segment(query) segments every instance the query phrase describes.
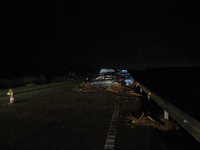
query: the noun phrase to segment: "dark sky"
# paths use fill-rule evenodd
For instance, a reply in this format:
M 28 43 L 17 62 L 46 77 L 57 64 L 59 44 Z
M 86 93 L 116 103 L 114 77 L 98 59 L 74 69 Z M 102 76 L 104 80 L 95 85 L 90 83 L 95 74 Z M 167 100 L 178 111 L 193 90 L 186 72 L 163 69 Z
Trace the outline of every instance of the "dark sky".
M 48 1 L 43 1 L 39 2 L 33 1 L 19 0 L 11 2 L 6 1 L 1 3 L 1 37 L 4 37 L 0 46 L 1 50 L 1 63 L 5 65 L 0 67 L 7 67 L 12 65 L 17 68 L 20 66 L 28 66 L 31 68 L 36 68 L 45 65 L 49 68 L 52 63 L 84 65 L 95 65 L 113 67 L 111 66 L 135 69 L 142 69 L 150 67 L 200 66 L 200 56 L 198 53 L 200 46 L 199 42 L 200 22 L 200 8 L 199 1 L 179 1 L 169 0 L 165 2 L 158 0 L 150 0 L 104 1 L 56 1 L 52 2 Z

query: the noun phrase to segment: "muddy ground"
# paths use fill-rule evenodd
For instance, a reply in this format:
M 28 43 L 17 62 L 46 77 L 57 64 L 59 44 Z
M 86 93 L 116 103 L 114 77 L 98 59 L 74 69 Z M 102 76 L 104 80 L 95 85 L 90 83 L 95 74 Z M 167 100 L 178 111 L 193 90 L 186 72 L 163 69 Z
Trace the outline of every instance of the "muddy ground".
M 140 117 L 142 112 L 141 101 L 141 95 L 133 94 L 135 92 L 128 90 L 124 91 L 122 90 L 118 91 L 97 89 L 91 90 L 85 89 L 80 91 L 80 85 L 81 81 L 73 81 L 64 83 L 52 84 L 41 88 L 39 87 L 24 87 L 23 90 L 14 89 L 14 94 L 15 104 L 8 104 L 10 96 L 0 95 L 0 134 L 1 138 L 0 143 L 0 149 L 4 150 L 19 149 L 39 149 L 69 149 L 100 150 L 104 149 L 104 146 L 108 132 L 113 111 L 116 104 L 120 106 L 119 118 L 119 122 L 116 136 L 115 149 L 180 149 L 180 145 L 173 144 L 169 144 L 169 137 L 164 136 L 172 133 L 168 134 L 152 126 L 128 125 L 127 118 L 130 114 L 135 117 Z

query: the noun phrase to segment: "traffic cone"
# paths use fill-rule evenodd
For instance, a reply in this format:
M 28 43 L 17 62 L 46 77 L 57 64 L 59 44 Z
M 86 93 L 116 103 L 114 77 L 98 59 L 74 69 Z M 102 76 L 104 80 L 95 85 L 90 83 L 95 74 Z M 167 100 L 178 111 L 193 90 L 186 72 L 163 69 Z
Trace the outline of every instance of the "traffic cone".
M 12 104 L 14 103 L 14 99 L 13 90 L 11 89 L 10 95 L 10 99 L 9 103 Z

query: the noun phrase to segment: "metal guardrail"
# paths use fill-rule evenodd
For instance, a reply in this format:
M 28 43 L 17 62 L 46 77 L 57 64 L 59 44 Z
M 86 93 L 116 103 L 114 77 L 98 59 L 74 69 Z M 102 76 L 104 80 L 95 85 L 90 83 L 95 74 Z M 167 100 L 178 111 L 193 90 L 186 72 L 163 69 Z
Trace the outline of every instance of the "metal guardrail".
M 174 119 L 187 131 L 198 141 L 200 142 L 200 122 L 189 115 L 175 106 L 170 103 L 157 95 L 153 92 L 145 87 L 141 84 L 136 81 L 136 87 L 139 86 L 140 88 L 140 92 L 144 91 L 147 94 L 149 101 L 151 97 L 164 111 L 164 118 L 167 119 L 168 119 L 168 115 L 169 115 Z

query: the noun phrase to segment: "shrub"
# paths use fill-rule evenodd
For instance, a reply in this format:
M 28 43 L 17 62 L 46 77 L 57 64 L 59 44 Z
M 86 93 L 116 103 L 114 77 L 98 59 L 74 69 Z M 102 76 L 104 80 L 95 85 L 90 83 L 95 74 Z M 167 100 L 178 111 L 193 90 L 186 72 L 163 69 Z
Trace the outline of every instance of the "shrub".
M 43 84 L 47 83 L 47 80 L 44 74 L 41 74 L 35 81 L 36 84 Z
M 73 80 L 74 79 L 78 79 L 78 75 L 77 74 L 73 72 L 72 75 Z
M 22 78 L 14 78 L 12 81 L 12 85 L 15 87 L 21 86 L 25 85 L 24 79 Z
M 4 84 L 2 79 L 0 79 L 0 89 L 4 88 Z
M 65 81 L 67 78 L 64 76 L 56 76 L 56 78 L 50 82 L 52 82 L 52 83 Z
M 68 78 L 71 79 L 78 79 L 78 75 L 74 72 L 70 71 L 68 74 Z
M 12 87 L 12 80 L 6 79 L 1 79 L 0 82 L 0 88 L 7 88 Z

